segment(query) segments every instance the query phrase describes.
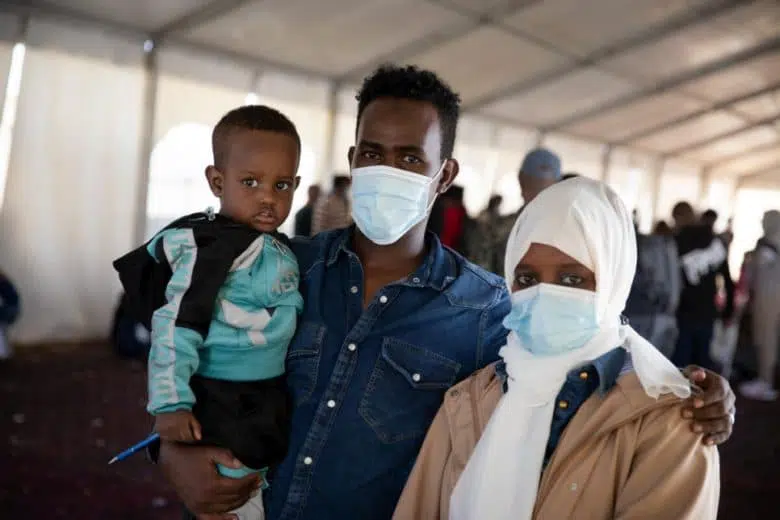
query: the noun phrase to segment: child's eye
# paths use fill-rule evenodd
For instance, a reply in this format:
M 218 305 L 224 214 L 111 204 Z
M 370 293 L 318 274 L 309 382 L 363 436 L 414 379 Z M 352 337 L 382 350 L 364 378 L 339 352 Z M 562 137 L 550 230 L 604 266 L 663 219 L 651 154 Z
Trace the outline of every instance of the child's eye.
M 280 191 L 286 191 L 292 188 L 292 183 L 288 181 L 280 181 L 276 183 L 276 189 Z
M 244 185 L 250 188 L 255 188 L 259 186 L 259 184 L 257 180 L 252 178 L 248 178 L 241 181 Z

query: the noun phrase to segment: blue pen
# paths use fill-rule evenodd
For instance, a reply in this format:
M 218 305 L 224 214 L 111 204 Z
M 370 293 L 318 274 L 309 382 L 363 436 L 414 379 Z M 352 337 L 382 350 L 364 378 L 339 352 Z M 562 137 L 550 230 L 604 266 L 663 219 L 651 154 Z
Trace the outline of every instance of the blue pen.
M 140 451 L 144 449 L 151 444 L 158 440 L 160 437 L 158 433 L 153 433 L 142 441 L 132 446 L 114 457 L 109 461 L 109 465 L 123 460 Z

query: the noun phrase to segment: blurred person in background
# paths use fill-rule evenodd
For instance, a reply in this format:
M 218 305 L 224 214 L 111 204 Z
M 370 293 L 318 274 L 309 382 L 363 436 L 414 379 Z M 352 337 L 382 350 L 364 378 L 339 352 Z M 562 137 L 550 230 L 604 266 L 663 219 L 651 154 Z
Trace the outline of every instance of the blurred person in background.
M 638 212 L 634 210 L 632 218 L 637 238 L 637 268 L 624 313 L 635 330 L 668 357 L 672 356 L 678 336 L 678 331 L 676 313 L 679 302 L 682 284 L 679 255 L 672 233 L 657 233 L 646 235 L 639 232 L 638 225 Z
M 8 328 L 17 320 L 20 313 L 20 299 L 18 291 L 12 282 L 4 273 L 0 271 L 0 361 L 12 358 L 12 350 L 10 342 L 8 338 Z
M 727 249 L 728 249 L 733 241 L 734 236 L 733 229 L 733 218 L 729 218 L 727 222 L 726 228 L 722 234 L 720 235 L 726 245 Z
M 348 193 L 351 181 L 349 176 L 343 175 L 338 175 L 333 178 L 332 192 L 323 199 L 321 197 L 319 201 L 314 207 L 311 236 L 321 232 L 349 227 L 352 223 L 350 203 Z
M 443 212 L 443 223 L 442 230 L 440 235 L 441 243 L 466 256 L 466 235 L 470 232 L 473 227 L 473 222 L 468 214 L 464 204 L 464 188 L 460 186 L 451 186 L 449 190 L 440 197 L 445 202 Z
M 492 195 L 486 208 L 477 217 L 473 232 L 467 236 L 469 260 L 491 272 L 496 273 L 500 272 L 503 264 L 503 258 L 500 249 L 496 244 L 500 244 L 504 237 L 500 235 L 501 226 L 504 219 L 499 212 L 503 199 L 500 195 Z
M 545 189 L 553 185 L 562 179 L 560 158 L 556 154 L 544 148 L 537 148 L 528 153 L 525 157 L 521 165 L 518 176 L 523 199 L 524 206 L 529 203 Z
M 663 220 L 659 220 L 656 224 L 653 230 L 654 235 L 668 236 L 670 237 L 674 236 L 674 232 L 667 222 Z
M 752 289 L 751 294 L 753 341 L 756 347 L 758 362 L 758 378 L 740 386 L 740 392 L 747 398 L 766 401 L 775 401 L 779 395 L 774 385 L 780 336 L 780 212 L 773 210 L 765 213 L 763 220 L 764 235 L 757 243 L 750 272 Z
M 719 216 L 717 212 L 712 209 L 708 209 L 702 213 L 700 220 L 702 225 L 706 226 L 708 228 L 714 233 L 714 228 Z
M 725 324 L 731 320 L 734 309 L 734 285 L 728 268 L 726 248 L 721 239 L 716 236 L 708 225 L 700 223 L 692 206 L 686 202 L 679 202 L 673 209 L 672 215 L 675 222 L 675 239 L 682 268 L 682 289 L 677 310 L 677 320 L 679 335 L 672 359 L 678 367 L 693 363 L 709 368 L 713 366 L 709 353 L 714 331 L 715 320 L 720 317 Z M 726 295 L 725 304 L 720 316 L 716 306 L 717 280 L 719 276 L 723 278 L 723 284 Z
M 317 185 L 313 185 L 308 188 L 308 198 L 305 206 L 296 213 L 294 221 L 294 235 L 299 236 L 308 237 L 312 235 L 312 225 L 314 208 L 319 200 L 321 193 L 321 188 Z
M 522 162 L 518 174 L 518 178 L 524 205 L 515 213 L 502 218 L 498 221 L 493 241 L 487 236 L 482 248 L 493 250 L 491 254 L 503 259 L 508 239 L 515 221 L 526 206 L 545 189 L 564 179 L 561 169 L 561 160 L 556 154 L 545 148 L 536 148 L 527 153 Z M 491 271 L 497 274 L 502 274 L 503 265 L 496 265 Z M 568 173 L 566 179 L 577 177 L 577 173 Z

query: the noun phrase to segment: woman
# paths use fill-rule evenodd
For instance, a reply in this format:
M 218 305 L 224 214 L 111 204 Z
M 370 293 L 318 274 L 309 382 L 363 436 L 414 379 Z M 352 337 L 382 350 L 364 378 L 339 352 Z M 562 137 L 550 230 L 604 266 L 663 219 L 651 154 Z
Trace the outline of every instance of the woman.
M 669 361 L 621 320 L 620 314 L 628 297 L 636 265 L 636 239 L 630 215 L 611 188 L 595 181 L 580 177 L 548 188 L 520 214 L 511 235 L 505 259 L 506 281 L 512 292 L 512 310 L 504 322 L 510 333 L 498 366 L 488 366 L 450 390 L 430 430 L 394 515 L 396 519 L 488 520 L 648 518 L 707 520 L 716 517 L 719 494 L 719 461 L 716 448 L 704 445 L 699 435 L 691 433 L 680 413 L 680 401 L 691 393 L 689 384 Z

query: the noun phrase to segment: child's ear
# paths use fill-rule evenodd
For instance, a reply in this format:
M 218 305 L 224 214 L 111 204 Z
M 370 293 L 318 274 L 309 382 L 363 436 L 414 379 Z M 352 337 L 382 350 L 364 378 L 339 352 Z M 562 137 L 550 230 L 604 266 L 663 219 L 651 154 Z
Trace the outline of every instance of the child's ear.
M 294 182 L 294 190 L 297 190 L 300 185 L 301 178 L 299 177 L 301 176 L 296 176 Z
M 221 197 L 223 189 L 223 185 L 224 177 L 221 171 L 219 171 L 215 166 L 211 165 L 206 168 L 205 173 L 210 188 L 215 197 Z

